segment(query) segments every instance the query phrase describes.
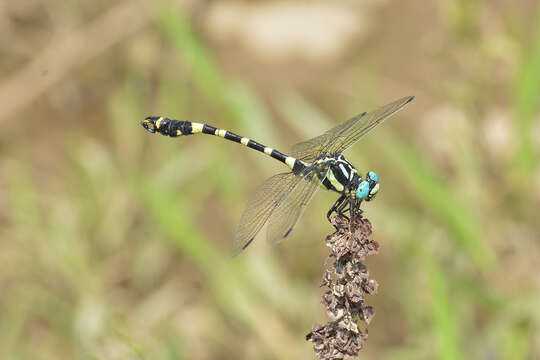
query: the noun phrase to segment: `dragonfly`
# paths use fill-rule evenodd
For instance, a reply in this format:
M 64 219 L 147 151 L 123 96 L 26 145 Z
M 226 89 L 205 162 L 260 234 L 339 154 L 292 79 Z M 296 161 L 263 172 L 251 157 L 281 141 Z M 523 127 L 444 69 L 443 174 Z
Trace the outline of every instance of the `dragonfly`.
M 272 157 L 288 166 L 289 171 L 277 174 L 264 181 L 253 193 L 241 217 L 231 251 L 231 256 L 236 256 L 249 246 L 263 227 L 267 223 L 267 242 L 276 243 L 288 237 L 297 223 L 306 207 L 319 187 L 338 193 L 339 197 L 330 208 L 326 215 L 329 221 L 333 213 L 344 216 L 353 216 L 361 211 L 360 206 L 363 201 L 371 201 L 380 190 L 378 174 L 369 170 L 363 178 L 357 169 L 341 154 L 377 126 L 411 102 L 415 96 L 407 96 L 380 107 L 373 111 L 359 114 L 316 137 L 293 145 L 288 155 L 251 139 L 236 134 L 227 130 L 217 128 L 207 124 L 171 119 L 160 116 L 149 116 L 140 123 L 149 132 L 173 137 L 179 137 L 196 134 L 207 134 L 217 136 L 243 145 Z

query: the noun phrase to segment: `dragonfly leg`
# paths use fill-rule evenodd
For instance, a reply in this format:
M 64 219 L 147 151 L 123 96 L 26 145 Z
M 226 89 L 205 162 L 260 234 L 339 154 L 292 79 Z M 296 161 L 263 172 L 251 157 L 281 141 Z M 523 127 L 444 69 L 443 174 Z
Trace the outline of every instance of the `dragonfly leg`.
M 354 199 L 350 201 L 350 204 L 349 211 L 351 215 L 351 217 L 357 214 L 362 214 L 362 210 L 360 208 L 361 200 L 355 199 Z
M 345 195 L 344 198 L 342 202 L 339 206 L 336 212 L 341 216 L 348 218 L 344 213 L 344 210 L 349 203 L 351 203 L 351 200 L 347 199 Z
M 357 199 L 353 199 L 355 200 L 351 200 L 350 203 L 349 211 L 351 215 L 351 217 L 355 215 L 357 211 L 358 209 L 359 211 L 359 201 L 358 203 Z
M 333 212 L 337 210 L 343 203 L 346 197 L 345 198 L 345 194 L 342 194 L 335 202 L 327 213 L 327 218 L 330 223 L 330 218 Z M 339 215 L 339 212 L 338 213 Z

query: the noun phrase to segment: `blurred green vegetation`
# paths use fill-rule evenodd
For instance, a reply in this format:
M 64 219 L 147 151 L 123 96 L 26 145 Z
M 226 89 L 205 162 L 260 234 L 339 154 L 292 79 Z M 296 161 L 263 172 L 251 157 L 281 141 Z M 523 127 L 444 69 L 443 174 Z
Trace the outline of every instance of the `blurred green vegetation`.
M 533 0 L 512 4 L 482 1 L 382 2 L 375 6 L 335 4 L 357 15 L 359 30 L 342 51 L 323 63 L 297 46 L 289 58 L 260 55 L 239 38 L 211 30 L 227 14 L 246 37 L 255 34 L 247 17 L 279 10 L 291 16 L 299 9 L 279 2 L 244 3 L 202 2 L 189 5 L 163 2 L 143 8 L 136 2 L 48 2 L 36 0 L 25 3 L 8 2 L 0 18 L 4 36 L 0 43 L 0 92 L 29 100 L 1 112 L 0 159 L 0 358 L 7 359 L 311 359 L 312 350 L 304 338 L 313 323 L 325 321 L 318 287 L 326 254 L 324 239 L 331 229 L 324 216 L 335 195 L 319 192 L 290 239 L 276 247 L 266 246 L 262 235 L 243 255 L 231 260 L 227 253 L 245 203 L 257 184 L 284 168 L 262 155 L 211 137 L 197 136 L 174 140 L 145 133 L 138 121 L 150 114 L 209 123 L 248 136 L 286 152 L 292 143 L 315 135 L 351 116 L 407 95 L 418 96 L 412 104 L 348 151 L 347 156 L 362 172 L 373 169 L 381 176 L 381 195 L 363 209 L 375 227 L 374 237 L 381 245 L 381 253 L 367 264 L 372 276 L 380 283 L 380 292 L 368 300 L 378 313 L 369 329 L 370 337 L 361 359 L 540 359 L 540 228 L 537 211 L 540 205 L 540 8 Z M 77 58 L 71 69 L 45 62 L 47 52 L 76 55 L 80 49 L 65 41 L 74 30 L 84 40 L 86 57 Z M 113 39 L 105 48 L 94 42 L 96 25 Z M 25 70 L 35 66 L 44 70 L 29 82 Z M 139 19 L 137 28 L 114 16 Z M 264 49 L 276 45 L 263 37 L 257 41 Z

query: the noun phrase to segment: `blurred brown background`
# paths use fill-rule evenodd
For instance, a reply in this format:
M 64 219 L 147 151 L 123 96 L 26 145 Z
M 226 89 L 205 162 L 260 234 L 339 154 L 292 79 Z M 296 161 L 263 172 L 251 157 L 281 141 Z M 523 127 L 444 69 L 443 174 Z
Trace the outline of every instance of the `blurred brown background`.
M 276 247 L 267 246 L 262 235 L 243 255 L 230 261 L 227 255 L 238 221 L 250 193 L 267 177 L 285 169 L 281 164 L 240 146 L 207 136 L 172 139 L 149 135 L 138 124 L 148 114 L 202 122 L 239 133 L 286 152 L 294 142 L 314 136 L 352 116 L 407 95 L 416 95 L 414 102 L 346 153 L 362 174 L 373 169 L 380 176 L 381 190 L 376 200 L 363 206 L 374 227 L 374 237 L 381 245 L 380 254 L 367 262 L 371 277 L 380 283 L 379 293 L 367 300 L 376 309 L 363 359 L 540 359 L 540 225 L 537 217 L 540 203 L 540 7 L 536 1 L 303 1 L 112 1 L 6 0 L 0 7 L 0 359 L 311 359 L 312 347 L 303 339 L 313 323 L 326 321 L 318 288 L 327 251 L 323 237 L 332 230 L 324 217 L 336 194 L 320 191 L 289 239 Z

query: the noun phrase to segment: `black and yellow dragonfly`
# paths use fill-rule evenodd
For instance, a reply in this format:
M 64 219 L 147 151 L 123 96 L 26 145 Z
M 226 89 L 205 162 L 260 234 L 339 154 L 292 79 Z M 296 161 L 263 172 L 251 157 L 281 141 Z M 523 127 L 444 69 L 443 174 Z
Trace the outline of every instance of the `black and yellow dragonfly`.
M 271 243 L 279 242 L 289 235 L 309 202 L 321 184 L 327 189 L 339 193 L 339 197 L 326 214 L 329 220 L 333 212 L 343 215 L 348 212 L 351 216 L 359 211 L 361 201 L 371 201 L 379 190 L 379 180 L 376 172 L 370 171 L 363 178 L 355 168 L 341 153 L 347 149 L 374 128 L 413 100 L 413 96 L 402 98 L 368 113 L 364 112 L 312 139 L 295 144 L 288 155 L 250 139 L 226 130 L 216 128 L 206 124 L 175 120 L 159 116 L 148 116 L 141 124 L 148 132 L 177 137 L 201 133 L 218 136 L 264 153 L 288 166 L 290 171 L 274 175 L 262 183 L 253 194 L 241 218 L 230 255 L 235 256 L 248 246 L 259 232 L 264 224 L 268 223 L 267 232 L 267 240 Z

